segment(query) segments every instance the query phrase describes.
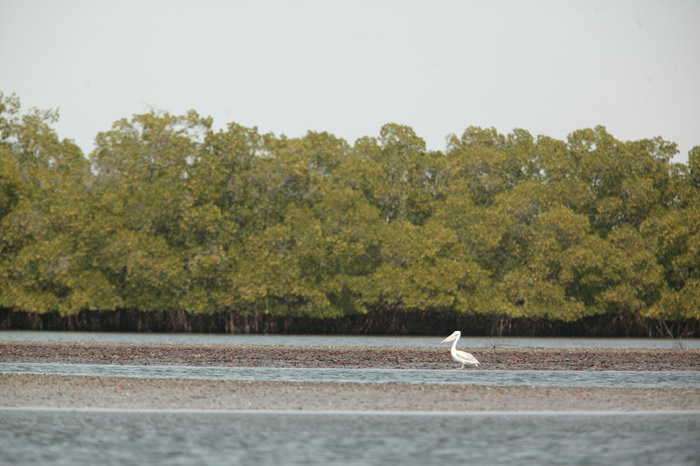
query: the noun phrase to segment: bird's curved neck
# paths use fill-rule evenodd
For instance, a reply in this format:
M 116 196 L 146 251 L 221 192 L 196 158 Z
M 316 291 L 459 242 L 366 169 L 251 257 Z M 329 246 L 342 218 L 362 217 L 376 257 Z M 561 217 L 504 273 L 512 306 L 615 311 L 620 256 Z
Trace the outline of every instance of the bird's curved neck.
M 451 349 L 451 353 L 454 353 L 456 350 L 456 346 L 458 341 L 460 337 L 457 337 L 454 341 L 452 346 Z

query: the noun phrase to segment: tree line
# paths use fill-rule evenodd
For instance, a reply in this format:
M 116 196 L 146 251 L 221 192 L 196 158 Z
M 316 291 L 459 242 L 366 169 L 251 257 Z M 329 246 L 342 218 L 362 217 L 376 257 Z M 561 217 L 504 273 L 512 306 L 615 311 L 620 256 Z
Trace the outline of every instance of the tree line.
M 60 139 L 53 128 L 59 114 L 54 110 L 22 110 L 18 97 L 0 94 L 0 308 L 67 315 L 89 310 L 135 309 L 142 311 L 177 310 L 208 314 L 222 311 L 327 318 L 392 310 L 459 313 L 571 321 L 602 314 L 638 315 L 660 320 L 700 319 L 700 145 L 690 150 L 687 164 L 672 162 L 678 146 L 659 137 L 625 142 L 616 139 L 601 126 L 574 131 L 563 141 L 517 129 L 504 135 L 491 128 L 468 127 L 461 135 L 449 135 L 444 151 L 432 151 L 410 127 L 391 123 L 382 127 L 377 137 L 362 137 L 353 144 L 326 132 L 310 132 L 295 139 L 232 123 L 215 131 L 212 120 L 192 111 L 180 116 L 153 111 L 120 120 L 96 136 L 94 151 L 86 157 L 70 139 Z

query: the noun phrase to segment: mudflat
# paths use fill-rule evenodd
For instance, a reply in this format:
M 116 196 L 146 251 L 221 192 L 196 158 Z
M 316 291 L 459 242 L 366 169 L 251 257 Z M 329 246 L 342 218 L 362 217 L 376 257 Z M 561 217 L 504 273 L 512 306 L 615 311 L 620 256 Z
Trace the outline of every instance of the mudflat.
M 0 362 L 11 362 L 170 365 L 241 367 L 370 368 L 417 369 L 450 369 L 460 365 L 452 361 L 447 347 L 375 347 L 239 345 L 203 345 L 55 342 L 30 342 L 0 341 Z M 462 348 L 472 352 L 483 365 L 478 370 L 619 370 L 647 371 L 668 370 L 700 371 L 700 349 L 577 349 L 517 348 Z
M 700 411 L 700 388 L 627 388 L 494 386 L 284 382 L 67 376 L 0 373 L 0 407 L 253 410 L 467 412 L 492 411 Z M 38 363 L 172 365 L 245 367 L 374 368 L 415 369 L 453 369 L 459 365 L 450 360 L 448 348 L 267 346 L 261 345 L 198 345 L 1 341 L 0 346 L 0 362 L 34 362 Z M 491 348 L 475 348 L 470 351 L 484 364 L 477 370 L 627 370 L 655 371 L 700 370 L 700 350 L 677 349 L 655 350 Z
M 505 387 L 387 384 L 341 383 L 315 383 L 174 379 L 153 379 L 15 374 L 0 374 L 0 407 L 13 407 L 148 409 L 269 410 L 340 411 L 486 412 L 509 411 L 675 411 L 700 410 L 700 389 L 573 388 L 569 387 Z

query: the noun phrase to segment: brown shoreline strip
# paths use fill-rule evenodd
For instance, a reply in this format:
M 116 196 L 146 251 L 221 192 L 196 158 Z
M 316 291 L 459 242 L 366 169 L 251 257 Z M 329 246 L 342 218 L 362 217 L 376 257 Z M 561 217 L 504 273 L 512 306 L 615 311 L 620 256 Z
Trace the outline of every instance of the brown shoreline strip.
M 174 379 L 107 378 L 100 377 L 15 374 L 0 374 L 0 407 L 153 409 L 260 410 L 311 411 L 404 411 L 427 412 L 572 411 L 700 411 L 700 389 L 633 388 L 506 387 L 343 383 L 317 383 Z
M 49 342 L 30 342 L 0 341 L 0 362 L 70 363 L 77 364 L 112 364 L 218 366 L 230 367 L 365 368 L 424 369 L 454 369 L 456 364 L 450 359 L 448 347 L 378 347 L 235 345 L 210 345 Z M 480 370 L 623 370 L 645 371 L 668 370 L 700 371 L 700 349 L 562 349 L 528 348 L 464 348 L 473 353 L 482 363 Z

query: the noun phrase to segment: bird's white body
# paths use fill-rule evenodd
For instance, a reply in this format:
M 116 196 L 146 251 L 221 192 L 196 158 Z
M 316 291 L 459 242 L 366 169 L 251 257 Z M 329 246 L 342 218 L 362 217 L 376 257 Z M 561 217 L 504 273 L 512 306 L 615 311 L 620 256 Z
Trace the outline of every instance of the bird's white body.
M 443 340 L 442 342 L 454 341 L 454 342 L 451 348 L 451 355 L 453 360 L 463 365 L 459 369 L 462 369 L 467 365 L 476 367 L 481 366 L 479 362 L 472 354 L 456 349 L 457 343 L 461 336 L 461 331 L 455 331 L 455 332 Z

